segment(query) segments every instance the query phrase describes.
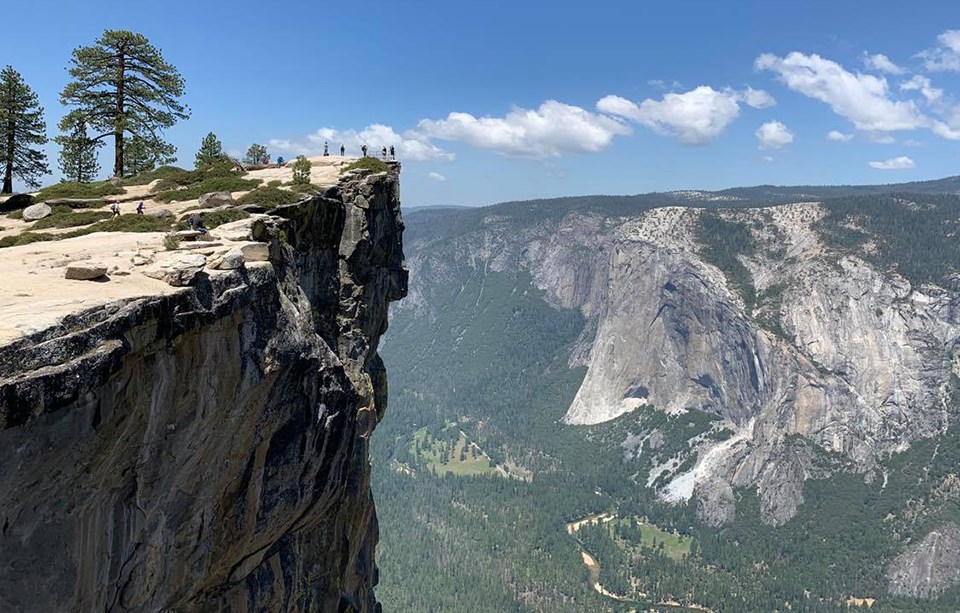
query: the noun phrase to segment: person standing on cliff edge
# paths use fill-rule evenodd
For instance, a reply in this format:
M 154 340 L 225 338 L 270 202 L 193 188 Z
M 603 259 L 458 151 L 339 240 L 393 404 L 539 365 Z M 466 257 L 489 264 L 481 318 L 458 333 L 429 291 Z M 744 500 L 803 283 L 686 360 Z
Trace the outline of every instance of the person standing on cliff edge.
M 325 157 L 329 156 L 328 144 L 326 141 L 324 144 L 323 152 L 323 156 Z
M 396 160 L 395 152 L 395 148 L 392 144 L 389 149 L 390 158 L 393 160 Z
M 364 157 L 368 156 L 367 155 L 368 148 L 366 144 L 363 144 L 361 148 L 363 156 Z
M 341 157 L 344 157 L 345 155 L 345 146 L 342 144 L 341 143 L 340 152 Z

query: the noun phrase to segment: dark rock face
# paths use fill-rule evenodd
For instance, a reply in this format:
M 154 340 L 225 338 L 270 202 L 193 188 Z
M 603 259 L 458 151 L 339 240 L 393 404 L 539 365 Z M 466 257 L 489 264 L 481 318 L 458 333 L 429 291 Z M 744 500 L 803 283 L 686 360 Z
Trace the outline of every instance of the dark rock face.
M 275 210 L 254 228 L 255 239 L 270 242 L 270 261 L 208 276 L 175 294 L 124 301 L 68 318 L 61 325 L 0 349 L 0 611 L 97 610 L 376 611 L 374 550 L 379 534 L 369 483 L 368 437 L 386 408 L 386 375 L 375 348 L 387 325 L 387 304 L 406 295 L 397 171 L 377 175 L 351 174 L 321 196 Z

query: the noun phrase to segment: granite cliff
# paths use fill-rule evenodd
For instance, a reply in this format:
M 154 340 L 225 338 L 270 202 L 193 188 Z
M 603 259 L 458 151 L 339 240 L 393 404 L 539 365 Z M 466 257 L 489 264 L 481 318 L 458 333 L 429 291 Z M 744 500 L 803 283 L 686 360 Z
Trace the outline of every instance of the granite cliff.
M 230 230 L 263 249 L 265 257 L 232 270 L 203 270 L 188 287 L 172 288 L 159 281 L 143 280 L 136 295 L 115 298 L 104 282 L 103 298 L 14 338 L 5 337 L 0 353 L 0 566 L 0 609 L 8 611 L 94 610 L 375 611 L 377 518 L 370 490 L 369 437 L 386 408 L 386 373 L 376 349 L 387 324 L 387 304 L 406 295 L 397 164 L 387 173 L 351 172 L 320 194 L 296 204 L 264 210 Z
M 960 218 L 960 200 L 953 196 L 872 193 L 860 200 L 861 187 L 836 200 L 771 188 L 760 194 L 699 192 L 510 203 L 481 210 L 433 210 L 418 213 L 408 245 L 413 292 L 397 309 L 398 331 L 416 321 L 471 321 L 522 294 L 540 295 L 557 312 L 574 312 L 583 319 L 578 339 L 552 356 L 583 376 L 573 395 L 556 399 L 559 418 L 586 439 L 599 440 L 602 424 L 630 469 L 630 488 L 653 490 L 659 502 L 684 508 L 691 502 L 700 520 L 716 528 L 736 521 L 741 498 L 759 499 L 759 520 L 770 526 L 784 526 L 804 506 L 809 484 L 845 475 L 883 491 L 888 481 L 903 484 L 902 472 L 894 478 L 890 464 L 917 445 L 932 450 L 931 464 L 953 443 L 944 436 L 957 426 L 956 384 L 960 373 L 960 298 L 953 229 Z M 956 558 L 945 554 L 954 534 L 944 526 L 958 497 L 953 484 L 957 469 L 939 467 L 898 494 L 906 505 L 892 508 L 886 524 L 901 558 L 889 557 L 890 593 L 927 598 L 958 584 Z M 509 469 L 549 473 L 557 461 L 528 443 L 510 448 L 511 424 L 501 425 L 493 412 L 476 415 L 471 435 L 481 438 L 495 428 Z M 449 296 L 449 287 L 480 287 L 482 298 L 463 303 Z M 678 426 L 668 432 L 650 412 L 669 415 Z M 714 421 L 707 432 L 694 428 L 703 416 Z M 471 330 L 457 327 L 454 337 L 469 337 Z M 447 315 L 452 305 L 470 314 Z M 523 373 L 528 381 L 551 373 Z M 511 296 L 490 296 L 506 287 Z M 943 494 L 916 493 L 929 487 Z

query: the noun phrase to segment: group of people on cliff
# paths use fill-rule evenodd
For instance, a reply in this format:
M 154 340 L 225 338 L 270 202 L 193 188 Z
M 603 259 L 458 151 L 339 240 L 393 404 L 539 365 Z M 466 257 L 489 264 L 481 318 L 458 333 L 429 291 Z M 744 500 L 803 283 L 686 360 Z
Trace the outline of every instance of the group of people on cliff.
M 396 160 L 396 148 L 392 145 L 388 147 L 386 146 L 381 147 L 381 159 L 385 161 L 388 160 Z M 330 155 L 329 150 L 329 145 L 325 141 L 322 154 L 325 158 Z M 368 153 L 369 149 L 367 144 L 362 144 L 361 149 L 363 157 L 368 157 Z M 286 162 L 282 156 L 278 156 L 276 161 L 277 167 L 282 167 Z M 270 165 L 270 157 L 268 154 L 263 156 L 263 165 Z M 340 157 L 346 156 L 346 149 L 344 144 L 340 145 Z

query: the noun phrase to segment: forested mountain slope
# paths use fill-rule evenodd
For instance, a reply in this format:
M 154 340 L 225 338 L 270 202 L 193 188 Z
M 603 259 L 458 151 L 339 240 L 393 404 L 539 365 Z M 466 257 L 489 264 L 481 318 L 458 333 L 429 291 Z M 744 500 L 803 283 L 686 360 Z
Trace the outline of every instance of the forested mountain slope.
M 401 609 L 491 603 L 488 610 L 618 608 L 620 601 L 591 592 L 578 548 L 592 552 L 600 563 L 599 582 L 625 598 L 653 603 L 673 599 L 718 610 L 844 610 L 848 597 L 875 598 L 880 610 L 954 610 L 959 602 L 957 559 L 940 553 L 955 543 L 960 521 L 955 389 L 960 347 L 959 200 L 955 178 L 908 187 L 775 188 L 544 200 L 474 209 L 432 209 L 407 215 L 407 252 L 411 275 L 410 297 L 395 312 L 383 358 L 392 370 L 392 410 L 374 441 L 383 521 L 383 601 Z M 563 524 L 600 512 L 618 516 L 569 534 Z M 404 552 L 419 539 L 427 543 L 426 562 L 412 565 Z M 426 590 L 430 577 L 459 577 Z M 402 579 L 387 570 L 403 566 Z

